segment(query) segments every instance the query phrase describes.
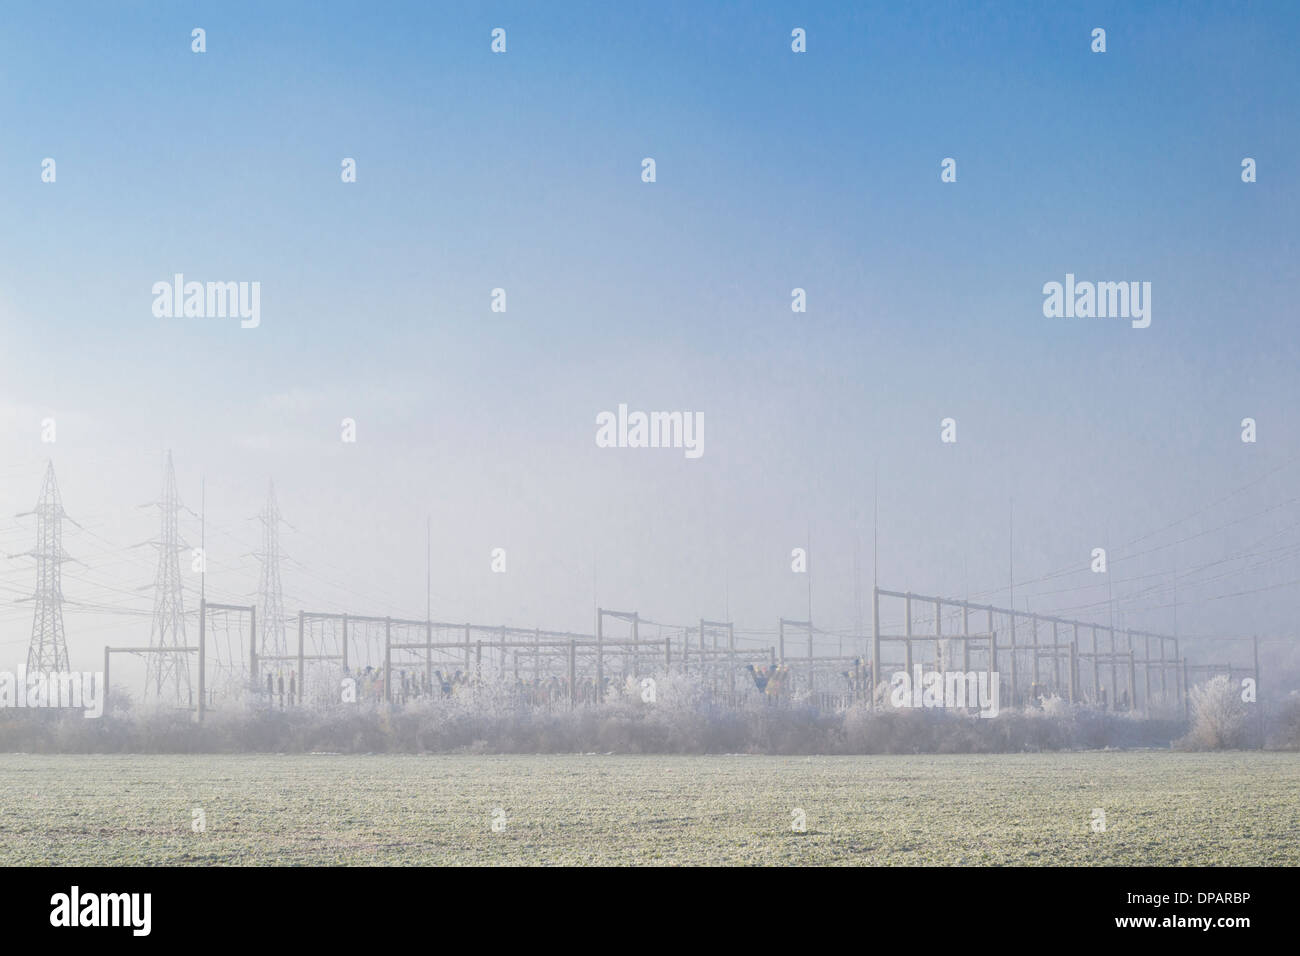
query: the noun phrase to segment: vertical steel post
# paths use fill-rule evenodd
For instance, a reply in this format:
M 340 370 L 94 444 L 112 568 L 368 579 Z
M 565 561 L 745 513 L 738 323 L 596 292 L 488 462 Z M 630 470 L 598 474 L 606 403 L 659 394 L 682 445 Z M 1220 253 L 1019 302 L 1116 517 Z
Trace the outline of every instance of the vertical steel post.
M 198 720 L 202 722 L 205 716 L 206 702 L 205 662 L 206 658 L 206 599 L 201 597 L 199 605 L 200 613 L 198 647 L 198 692 L 197 715 Z

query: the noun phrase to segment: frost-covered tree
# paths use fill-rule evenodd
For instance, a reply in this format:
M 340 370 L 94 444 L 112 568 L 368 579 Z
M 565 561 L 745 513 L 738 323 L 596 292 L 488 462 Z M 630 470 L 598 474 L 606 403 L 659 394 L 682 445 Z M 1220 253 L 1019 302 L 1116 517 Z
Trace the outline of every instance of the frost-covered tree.
M 1246 711 L 1237 686 L 1226 675 L 1220 675 L 1190 690 L 1192 721 L 1188 735 L 1181 742 L 1189 749 L 1217 750 L 1243 747 L 1246 742 L 1248 724 Z

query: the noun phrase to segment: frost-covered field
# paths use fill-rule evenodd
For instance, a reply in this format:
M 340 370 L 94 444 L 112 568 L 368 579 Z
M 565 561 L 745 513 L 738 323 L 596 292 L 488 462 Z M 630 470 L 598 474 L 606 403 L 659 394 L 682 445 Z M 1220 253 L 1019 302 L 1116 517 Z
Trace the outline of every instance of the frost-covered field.
M 8 864 L 1001 864 L 1300 864 L 1300 756 L 1268 753 L 1085 752 L 1032 755 L 871 757 L 648 756 L 158 756 L 0 755 L 0 848 Z M 792 830 L 795 809 L 805 812 L 806 833 Z M 1095 810 L 1104 812 L 1105 832 L 1094 831 Z

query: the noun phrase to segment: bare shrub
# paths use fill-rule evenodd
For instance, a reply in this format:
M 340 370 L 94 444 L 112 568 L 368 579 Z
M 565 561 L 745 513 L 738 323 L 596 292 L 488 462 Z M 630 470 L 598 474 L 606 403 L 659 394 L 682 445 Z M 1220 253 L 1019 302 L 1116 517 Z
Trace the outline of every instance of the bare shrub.
M 1292 691 L 1277 708 L 1267 745 L 1272 749 L 1292 751 L 1300 750 L 1300 693 Z

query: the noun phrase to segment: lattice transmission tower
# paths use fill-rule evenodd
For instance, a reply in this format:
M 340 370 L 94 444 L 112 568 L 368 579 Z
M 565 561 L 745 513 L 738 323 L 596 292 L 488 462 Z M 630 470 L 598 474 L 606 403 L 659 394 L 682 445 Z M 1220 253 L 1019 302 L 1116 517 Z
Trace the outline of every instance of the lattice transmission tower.
M 52 462 L 47 465 L 39 500 L 33 511 L 22 513 L 18 517 L 35 514 L 37 518 L 37 540 L 35 548 L 24 555 L 35 558 L 37 565 L 37 583 L 34 595 L 27 599 L 36 602 L 26 667 L 27 674 L 47 674 L 67 673 L 70 669 L 62 611 L 61 564 L 70 559 L 62 547 L 62 521 L 67 516 L 63 509 Z
M 151 503 L 160 509 L 161 525 L 159 538 L 151 543 L 158 549 L 158 561 L 154 585 L 154 605 L 149 648 L 185 647 L 187 643 L 179 553 L 189 547 L 179 538 L 178 517 L 182 506 L 177 491 L 171 452 L 167 452 L 162 493 L 158 501 Z M 188 706 L 192 705 L 189 661 L 185 652 L 177 651 L 173 653 L 158 652 L 147 654 L 145 697 L 154 700 Z

